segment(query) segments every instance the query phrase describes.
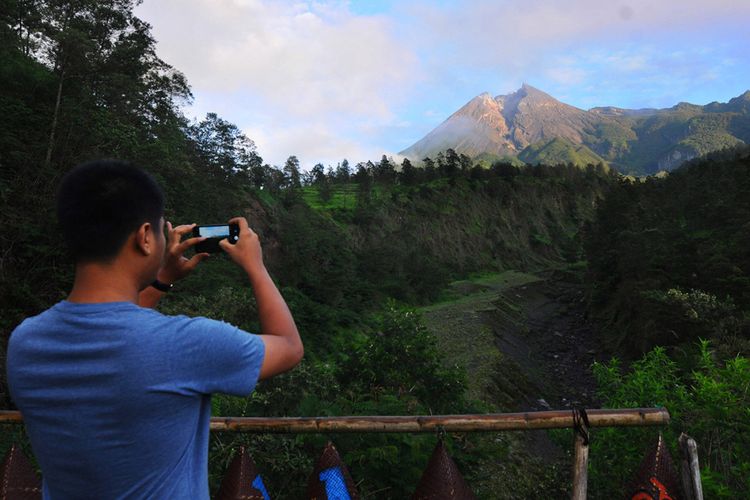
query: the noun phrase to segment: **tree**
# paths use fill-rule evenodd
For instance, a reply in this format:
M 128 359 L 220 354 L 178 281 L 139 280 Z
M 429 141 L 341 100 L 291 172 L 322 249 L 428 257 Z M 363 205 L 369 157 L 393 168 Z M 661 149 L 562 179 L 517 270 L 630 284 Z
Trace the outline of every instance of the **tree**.
M 258 173 L 257 167 L 262 166 L 262 158 L 256 153 L 254 142 L 243 134 L 237 126 L 219 117 L 214 113 L 208 113 L 203 121 L 188 127 L 188 133 L 197 154 L 205 168 L 215 176 L 227 179 L 234 177 L 241 176 L 251 182 Z
M 55 160 L 76 163 L 81 159 L 101 154 L 99 150 L 120 156 L 133 157 L 133 151 L 153 137 L 153 128 L 166 121 L 173 121 L 176 115 L 175 99 L 189 99 L 191 95 L 184 76 L 156 57 L 155 42 L 150 33 L 150 26 L 132 15 L 136 0 L 48 0 L 40 3 L 27 2 L 23 5 L 38 5 L 39 22 L 35 24 L 40 31 L 32 36 L 39 38 L 38 49 L 31 52 L 39 61 L 48 66 L 54 75 L 56 82 L 44 161 L 45 168 Z M 65 142 L 58 143 L 58 131 L 66 130 Z
M 300 165 L 299 161 L 296 156 L 292 155 L 287 159 L 283 170 L 285 177 L 287 181 L 287 186 L 293 189 L 297 189 L 301 188 L 300 173 L 299 169 Z
M 478 164 L 471 168 L 470 173 L 470 178 L 474 180 L 482 180 L 487 178 L 487 170 Z
M 250 170 L 250 180 L 253 186 L 257 188 L 262 189 L 265 187 L 269 177 L 270 166 L 266 164 L 267 165 L 254 165 Z
M 415 168 L 411 162 L 408 158 L 404 158 L 402 162 L 401 177 L 402 182 L 406 185 L 411 185 L 415 183 L 417 179 L 417 173 Z
M 271 191 L 277 193 L 285 186 L 286 182 L 286 178 L 282 170 L 275 167 L 270 167 L 267 172 L 268 176 L 267 185 Z
M 332 199 L 333 193 L 330 178 L 324 178 L 323 181 L 318 184 L 318 194 L 321 201 L 326 204 Z
M 457 153 L 451 148 L 446 150 L 445 156 L 441 158 L 442 152 L 438 156 L 438 161 L 441 174 L 446 177 L 453 178 L 457 176 L 460 168 L 460 159 Z
M 317 185 L 323 183 L 326 179 L 324 166 L 320 163 L 317 163 L 311 170 L 312 179 L 312 183 Z
M 347 159 L 343 159 L 341 163 L 337 167 L 335 176 L 337 181 L 344 183 L 349 182 L 351 174 L 351 169 L 349 163 Z
M 354 180 L 358 185 L 358 204 L 361 206 L 369 204 L 371 198 L 372 182 L 371 170 L 368 166 L 368 164 L 362 163 L 357 164 L 357 170 L 354 176 Z
M 0 30 L 4 31 L 3 37 L 3 43 L 10 44 L 24 56 L 30 57 L 40 49 L 40 39 L 39 34 L 42 30 L 42 3 L 35 0 L 7 0 L 0 13 L 1 20 L 0 25 Z
M 510 178 L 514 177 L 520 173 L 520 169 L 516 167 L 507 162 L 499 161 L 492 164 L 491 171 L 497 176 L 503 178 Z
M 472 162 L 471 158 L 467 155 L 463 153 L 461 155 L 460 153 L 459 161 L 461 169 L 464 175 L 467 175 L 470 170 L 471 170 L 472 166 Z
M 424 165 L 424 171 L 426 180 L 431 180 L 436 177 L 436 173 L 435 162 L 429 157 L 425 157 L 422 161 Z
M 395 178 L 395 169 L 391 161 L 387 157 L 386 155 L 382 155 L 381 161 L 373 168 L 373 177 L 376 182 L 388 183 L 392 183 Z

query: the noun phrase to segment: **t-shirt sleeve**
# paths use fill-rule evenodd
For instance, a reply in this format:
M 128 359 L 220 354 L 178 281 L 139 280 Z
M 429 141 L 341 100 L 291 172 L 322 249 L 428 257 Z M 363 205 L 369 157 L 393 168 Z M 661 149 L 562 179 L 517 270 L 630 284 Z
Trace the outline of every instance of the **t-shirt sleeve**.
M 202 318 L 185 318 L 185 322 L 178 329 L 172 354 L 170 371 L 175 378 L 174 382 L 179 390 L 208 394 L 221 393 L 239 396 L 249 395 L 253 390 L 258 380 L 265 353 L 265 345 L 259 336 L 244 331 L 225 322 Z

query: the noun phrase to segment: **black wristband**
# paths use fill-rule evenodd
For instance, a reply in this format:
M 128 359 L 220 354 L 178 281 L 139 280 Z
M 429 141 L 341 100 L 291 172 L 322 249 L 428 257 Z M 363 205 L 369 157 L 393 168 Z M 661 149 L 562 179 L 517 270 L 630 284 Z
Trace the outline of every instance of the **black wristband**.
M 149 285 L 164 293 L 168 292 L 173 288 L 173 284 L 171 283 L 167 284 L 167 283 L 160 282 L 159 280 L 155 280 Z

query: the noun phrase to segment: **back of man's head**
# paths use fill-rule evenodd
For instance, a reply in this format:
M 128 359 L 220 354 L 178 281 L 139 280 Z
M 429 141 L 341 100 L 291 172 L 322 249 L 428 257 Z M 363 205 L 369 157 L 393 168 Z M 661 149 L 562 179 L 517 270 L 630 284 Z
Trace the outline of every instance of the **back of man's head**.
M 108 261 L 117 255 L 131 233 L 144 223 L 149 221 L 158 231 L 159 221 L 163 214 L 165 202 L 163 191 L 149 174 L 130 163 L 116 160 L 98 160 L 79 165 L 69 172 L 62 180 L 58 191 L 57 204 L 58 219 L 64 238 L 73 257 L 77 262 Z

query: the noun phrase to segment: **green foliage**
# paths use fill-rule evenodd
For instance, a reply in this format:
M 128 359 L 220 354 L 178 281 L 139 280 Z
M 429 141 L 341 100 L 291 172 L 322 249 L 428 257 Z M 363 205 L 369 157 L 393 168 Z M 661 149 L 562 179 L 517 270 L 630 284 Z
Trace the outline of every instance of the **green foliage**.
M 666 407 L 671 417 L 670 426 L 662 431 L 676 461 L 680 456 L 676 448 L 677 440 L 682 431 L 696 439 L 702 469 L 704 494 L 708 498 L 739 498 L 750 489 L 750 377 L 750 360 L 745 357 L 734 357 L 721 365 L 705 340 L 699 343 L 699 351 L 696 368 L 688 372 L 681 370 L 662 348 L 655 348 L 633 364 L 629 372 L 625 374 L 616 358 L 605 364 L 595 362 L 593 369 L 599 387 L 598 392 L 607 407 L 615 408 L 638 407 Z M 610 498 L 624 495 L 622 489 L 632 477 L 649 448 L 655 445 L 657 431 L 650 429 L 635 429 L 629 430 L 610 428 L 593 432 L 591 456 L 591 490 L 599 498 Z
M 523 161 L 519 160 L 516 156 L 501 156 L 496 154 L 488 153 L 481 153 L 473 159 L 475 164 L 480 166 L 483 168 L 489 168 L 493 163 L 500 162 L 511 164 L 518 167 L 522 167 L 526 165 Z
M 592 148 L 608 160 L 614 160 L 627 154 L 630 148 L 630 142 L 637 140 L 637 135 L 632 128 L 632 122 L 624 120 L 621 122 L 603 122 L 597 125 L 596 135 L 596 139 Z
M 588 279 L 591 285 L 591 309 L 595 318 L 603 325 L 607 342 L 627 355 L 638 355 L 657 345 L 674 345 L 693 342 L 699 337 L 710 338 L 746 350 L 750 339 L 750 262 L 747 250 L 750 239 L 750 159 L 747 149 L 740 149 L 690 164 L 664 178 L 651 178 L 644 182 L 633 183 L 624 181 L 614 187 L 598 207 L 595 221 L 585 232 L 585 244 L 589 267 Z
M 727 336 L 736 329 L 736 308 L 729 297 L 722 301 L 715 296 L 699 290 L 683 291 L 677 288 L 671 288 L 665 292 L 657 290 L 650 290 L 642 292 L 644 310 L 640 313 L 647 318 L 644 329 L 643 345 L 667 345 L 692 341 L 710 336 L 722 338 Z
M 376 316 L 374 327 L 364 342 L 355 352 L 350 361 L 342 366 L 342 372 L 345 379 L 356 377 L 361 380 L 361 394 L 369 392 L 376 398 L 381 391 L 395 393 L 404 398 L 416 409 L 419 403 L 426 405 L 429 413 L 444 413 L 461 409 L 464 405 L 463 396 L 466 383 L 460 370 L 443 368 L 434 338 L 426 329 L 417 313 L 412 310 L 402 310 L 391 301 L 383 313 Z
M 704 155 L 710 152 L 738 146 L 744 142 L 728 132 L 735 116 L 733 113 L 711 113 L 697 116 L 689 120 L 687 126 L 687 136 L 679 142 L 679 145 L 690 147 L 697 155 Z
M 537 164 L 554 165 L 571 163 L 578 166 L 595 165 L 601 163 L 606 163 L 606 161 L 587 147 L 583 145 L 576 145 L 563 138 L 554 138 L 549 140 L 527 146 L 518 156 L 518 159 L 528 164 Z

